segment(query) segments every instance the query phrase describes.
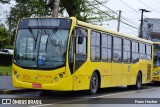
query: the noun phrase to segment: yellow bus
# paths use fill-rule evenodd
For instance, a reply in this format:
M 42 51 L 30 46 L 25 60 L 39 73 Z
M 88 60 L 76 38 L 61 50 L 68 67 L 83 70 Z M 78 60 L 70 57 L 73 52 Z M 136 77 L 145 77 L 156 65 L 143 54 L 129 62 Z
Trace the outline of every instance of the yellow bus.
M 154 51 L 153 56 L 153 76 L 152 81 L 154 82 L 158 82 L 156 83 L 160 82 L 160 43 L 158 42 L 154 42 L 153 45 L 153 53 Z
M 94 94 L 101 88 L 120 86 L 127 86 L 129 87 L 134 86 L 134 88 L 141 89 L 141 84 L 146 83 L 151 81 L 151 76 L 153 63 L 152 59 L 152 42 L 136 37 L 123 34 L 117 32 L 111 31 L 105 28 L 87 23 L 80 21 L 73 17 L 69 18 L 29 18 L 20 20 L 18 26 L 15 44 L 13 64 L 13 86 L 19 88 L 38 89 L 47 90 L 70 91 L 85 90 L 89 90 L 91 94 Z

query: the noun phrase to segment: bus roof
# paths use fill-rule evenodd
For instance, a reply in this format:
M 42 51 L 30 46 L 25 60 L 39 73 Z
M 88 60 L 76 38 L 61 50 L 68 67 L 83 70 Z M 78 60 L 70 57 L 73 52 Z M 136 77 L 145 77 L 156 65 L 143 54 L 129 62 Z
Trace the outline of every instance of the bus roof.
M 153 42 L 153 44 L 159 44 L 160 46 L 160 42 Z
M 125 34 L 110 30 L 101 26 L 95 25 L 88 23 L 77 20 L 77 24 L 81 26 L 92 28 L 92 29 L 100 31 L 109 33 L 114 35 L 118 35 L 123 37 L 131 39 L 136 40 L 143 42 L 150 43 L 148 44 L 153 44 L 153 42 L 149 40 L 144 39 L 131 35 L 129 35 Z
M 115 35 L 117 35 L 127 38 L 140 41 L 143 42 L 150 43 L 148 44 L 153 44 L 153 42 L 148 40 L 144 39 L 131 35 L 125 34 L 118 32 L 110 30 L 101 26 L 95 25 L 88 23 L 77 20 L 75 17 L 70 17 L 70 19 L 75 20 L 73 21 L 77 22 L 78 25 L 86 27 L 91 28 L 95 30 L 96 30 L 109 33 Z M 33 18 L 55 18 L 53 17 L 30 17 Z M 55 17 L 58 18 L 65 18 L 63 17 Z M 22 18 L 25 19 L 30 19 L 28 18 Z

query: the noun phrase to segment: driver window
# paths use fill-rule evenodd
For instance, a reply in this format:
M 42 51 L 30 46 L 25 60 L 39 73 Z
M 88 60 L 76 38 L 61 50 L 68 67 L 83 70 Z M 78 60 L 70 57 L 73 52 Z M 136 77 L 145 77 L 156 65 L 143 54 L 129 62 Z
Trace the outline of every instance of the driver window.
M 85 61 L 87 57 L 87 29 L 78 27 L 76 29 L 76 61 Z

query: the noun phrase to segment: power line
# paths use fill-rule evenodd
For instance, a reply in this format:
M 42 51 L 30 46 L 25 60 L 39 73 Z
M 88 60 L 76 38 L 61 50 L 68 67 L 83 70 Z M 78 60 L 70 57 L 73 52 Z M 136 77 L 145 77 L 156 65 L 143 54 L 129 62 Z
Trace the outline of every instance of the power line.
M 137 13 L 140 14 L 139 12 L 138 12 L 130 6 L 127 4 L 122 0 L 119 0 L 128 7 L 130 8 Z M 160 22 L 153 20 L 150 21 L 160 24 Z M 144 15 L 145 18 L 149 18 L 147 17 Z
M 100 11 L 108 16 L 113 18 L 114 17 L 110 15 L 96 7 L 92 5 L 87 1 L 86 3 L 87 3 L 91 6 Z M 140 28 L 138 28 L 133 26 L 121 20 L 121 24 L 122 23 L 133 28 L 138 29 Z M 116 20 L 117 20 L 117 19 L 116 18 Z
M 100 2 L 96 0 L 95 0 L 96 2 L 108 9 L 114 14 L 118 15 L 118 13 L 114 11 Z M 122 16 L 121 15 L 122 19 L 123 19 L 137 26 L 138 25 L 139 27 L 139 24 L 133 22 L 127 18 L 126 18 Z
M 136 1 L 138 1 L 149 8 L 153 10 L 159 14 L 160 14 L 160 12 L 159 12 L 156 10 L 152 8 L 146 4 L 139 0 Z
M 118 13 L 114 11 L 100 2 L 96 0 L 95 0 L 96 2 L 108 9 L 114 14 L 118 15 Z M 128 22 L 129 22 L 137 26 L 139 26 L 139 25 L 126 18 L 122 16 L 122 19 L 127 21 Z M 122 22 L 122 21 L 121 20 L 121 22 Z
M 121 2 L 122 3 L 128 7 L 129 8 L 136 12 L 137 14 L 141 14 L 139 12 L 130 6 L 122 0 L 120 0 Z M 160 24 L 160 22 L 153 20 L 149 20 L 158 24 Z M 152 10 L 156 11 L 155 10 L 155 9 L 152 8 Z M 149 18 L 147 17 L 144 15 L 145 18 Z M 160 13 L 159 11 L 158 13 Z
M 138 28 L 126 23 L 126 22 L 121 21 L 122 23 L 131 27 L 136 29 L 140 29 Z
M 123 8 L 131 13 L 132 13 L 134 12 L 130 10 L 121 4 L 117 4 L 117 6 L 119 6 L 123 7 Z M 124 13 L 124 12 L 123 11 L 123 13 Z
M 119 0 L 128 7 L 130 8 L 137 13 L 139 14 L 141 14 L 137 12 L 137 11 L 127 4 L 122 0 Z M 152 20 L 150 20 L 159 24 L 160 24 L 159 22 Z M 144 15 L 145 18 L 149 18 L 147 17 Z
M 139 12 L 130 6 L 122 0 L 120 0 L 122 3 L 137 13 L 140 14 Z

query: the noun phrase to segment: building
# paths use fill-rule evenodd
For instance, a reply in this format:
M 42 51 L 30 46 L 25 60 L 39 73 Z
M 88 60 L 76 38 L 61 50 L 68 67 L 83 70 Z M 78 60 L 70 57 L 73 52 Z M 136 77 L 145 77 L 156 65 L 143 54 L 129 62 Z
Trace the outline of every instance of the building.
M 160 42 L 160 19 L 152 18 L 145 18 L 143 22 L 142 36 L 143 34 L 142 38 L 154 41 L 155 42 Z

